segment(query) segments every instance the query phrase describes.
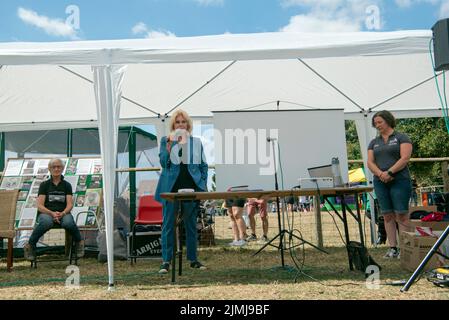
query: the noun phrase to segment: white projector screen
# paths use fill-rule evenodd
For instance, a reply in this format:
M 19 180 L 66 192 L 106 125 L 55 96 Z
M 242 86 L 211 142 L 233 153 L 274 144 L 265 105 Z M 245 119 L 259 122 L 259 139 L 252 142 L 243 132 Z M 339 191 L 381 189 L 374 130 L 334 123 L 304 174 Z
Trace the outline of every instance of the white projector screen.
M 344 113 L 342 109 L 333 110 L 305 110 L 259 111 L 214 112 L 214 142 L 217 191 L 225 191 L 232 186 L 248 185 L 250 189 L 275 190 L 274 161 L 276 162 L 279 189 L 287 190 L 299 184 L 299 178 L 309 178 L 307 168 L 331 164 L 331 158 L 339 157 L 342 177 L 344 183 L 348 183 L 348 166 L 345 135 Z M 267 137 L 275 138 L 274 142 L 268 142 Z M 273 146 L 276 157 L 273 157 Z

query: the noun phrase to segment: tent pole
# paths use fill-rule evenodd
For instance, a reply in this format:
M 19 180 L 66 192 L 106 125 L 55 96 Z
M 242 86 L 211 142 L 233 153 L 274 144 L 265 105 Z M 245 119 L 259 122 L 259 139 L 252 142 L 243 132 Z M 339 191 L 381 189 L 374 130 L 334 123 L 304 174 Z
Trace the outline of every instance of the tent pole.
M 69 158 L 73 156 L 73 131 L 72 129 L 68 129 L 67 132 L 67 155 Z
M 118 123 L 120 112 L 122 84 L 126 67 L 115 65 L 104 65 L 100 66 L 93 66 L 94 80 L 94 88 L 99 129 L 100 142 L 103 170 L 103 194 L 105 223 L 106 243 L 108 267 L 108 291 L 114 291 L 114 243 L 113 239 L 114 215 L 114 189 L 116 181 L 117 154 L 118 136 Z
M 371 138 L 375 136 L 375 133 L 371 126 L 371 117 L 369 116 L 369 112 L 364 111 L 363 119 L 355 120 L 358 137 L 362 155 L 365 174 L 367 182 L 367 185 L 372 185 L 373 176 L 367 165 L 368 161 L 368 152 L 367 148 Z M 372 217 L 374 217 L 374 211 L 375 205 L 373 196 L 369 196 L 368 200 L 370 204 L 371 212 L 370 228 L 371 234 L 371 244 L 376 245 L 377 241 L 376 237 L 377 233 L 377 229 L 376 220 Z
M 1 173 L 4 169 L 5 161 L 5 134 L 6 133 L 2 132 L 0 134 L 0 171 Z
M 136 171 L 130 171 L 129 174 L 130 198 L 130 229 L 134 224 L 136 213 Z M 129 147 L 128 151 L 129 155 L 129 168 L 136 168 L 136 130 L 135 132 L 132 126 L 129 132 Z

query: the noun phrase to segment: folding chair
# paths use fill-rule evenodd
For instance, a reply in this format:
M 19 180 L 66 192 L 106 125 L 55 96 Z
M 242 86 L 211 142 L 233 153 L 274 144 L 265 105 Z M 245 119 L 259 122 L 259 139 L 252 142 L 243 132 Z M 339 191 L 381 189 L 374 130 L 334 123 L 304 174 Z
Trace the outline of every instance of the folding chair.
M 135 246 L 136 236 L 137 230 L 143 226 L 150 226 L 154 227 L 154 231 L 159 231 L 162 229 L 163 213 L 162 204 L 154 200 L 154 196 L 150 195 L 140 197 L 139 203 L 138 210 L 136 218 L 132 227 L 132 238 L 130 242 L 130 253 L 129 257 L 131 260 L 131 264 L 136 263 L 136 258 L 140 257 L 137 253 Z

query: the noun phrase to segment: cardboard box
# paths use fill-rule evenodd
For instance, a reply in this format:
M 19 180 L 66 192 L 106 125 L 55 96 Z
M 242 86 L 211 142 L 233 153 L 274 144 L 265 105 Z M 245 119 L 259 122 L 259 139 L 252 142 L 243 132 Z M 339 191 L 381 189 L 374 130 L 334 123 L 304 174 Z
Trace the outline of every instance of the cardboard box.
M 448 225 L 449 227 L 449 221 L 444 221 L 436 222 L 438 221 L 428 222 L 424 222 L 420 220 L 410 220 L 410 224 L 409 222 L 411 232 L 415 232 L 416 227 L 428 227 L 432 229 L 434 231 L 441 231 L 445 230 Z
M 414 212 L 415 211 L 420 211 L 435 212 L 437 211 L 437 207 L 436 205 L 433 205 L 429 206 L 419 206 L 413 207 L 413 206 L 409 208 L 409 212 L 410 214 Z
M 414 272 L 419 265 L 435 243 L 438 238 L 427 236 L 418 236 L 411 232 L 400 232 L 400 246 L 401 250 L 400 254 L 401 268 Z M 427 271 L 435 268 L 441 265 L 438 258 L 438 254 L 434 254 L 430 260 L 426 265 L 424 270 Z

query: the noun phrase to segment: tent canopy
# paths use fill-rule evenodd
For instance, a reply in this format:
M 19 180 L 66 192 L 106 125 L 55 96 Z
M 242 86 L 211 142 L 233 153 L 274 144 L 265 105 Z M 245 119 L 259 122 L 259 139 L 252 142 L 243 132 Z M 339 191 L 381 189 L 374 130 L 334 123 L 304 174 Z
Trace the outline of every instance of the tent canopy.
M 31 153 L 46 154 L 66 154 L 69 147 L 67 135 L 69 134 L 66 129 L 56 131 L 24 131 L 7 133 L 5 139 L 5 149 L 10 152 L 15 152 L 19 154 Z M 80 154 L 95 155 L 100 153 L 100 144 L 97 128 L 90 128 L 88 129 L 77 129 L 72 132 L 72 140 L 71 144 L 72 150 L 75 154 Z M 142 152 L 157 147 L 156 136 L 133 126 L 132 130 L 137 133 L 138 137 L 135 142 L 135 146 L 136 152 Z M 130 127 L 124 127 L 119 129 L 118 146 L 118 152 L 128 152 Z
M 9 131 L 88 127 L 97 125 L 91 65 L 128 64 L 122 87 L 122 103 L 119 123 L 132 125 L 154 123 L 179 106 L 196 118 L 211 117 L 211 111 L 342 108 L 353 117 L 359 118 L 373 110 L 407 111 L 410 116 L 441 116 L 439 99 L 436 93 L 429 51 L 430 31 L 402 31 L 382 33 L 368 32 L 331 34 L 270 33 L 176 38 L 46 43 L 0 43 L 0 105 L 2 113 L 0 131 Z
M 104 195 L 108 257 L 109 286 L 113 287 L 113 254 L 112 219 L 118 127 L 119 123 L 138 124 L 159 123 L 161 131 L 166 123 L 162 121 L 180 106 L 196 119 L 211 118 L 211 111 L 298 109 L 342 109 L 355 120 L 366 168 L 366 147 L 371 135 L 369 118 L 370 112 L 385 109 L 410 116 L 441 116 L 440 105 L 433 83 L 434 76 L 429 53 L 429 45 L 432 35 L 430 31 L 401 31 L 382 33 L 365 32 L 329 34 L 269 33 L 181 38 L 45 43 L 0 43 L 0 131 L 43 130 L 98 126 L 104 172 Z

